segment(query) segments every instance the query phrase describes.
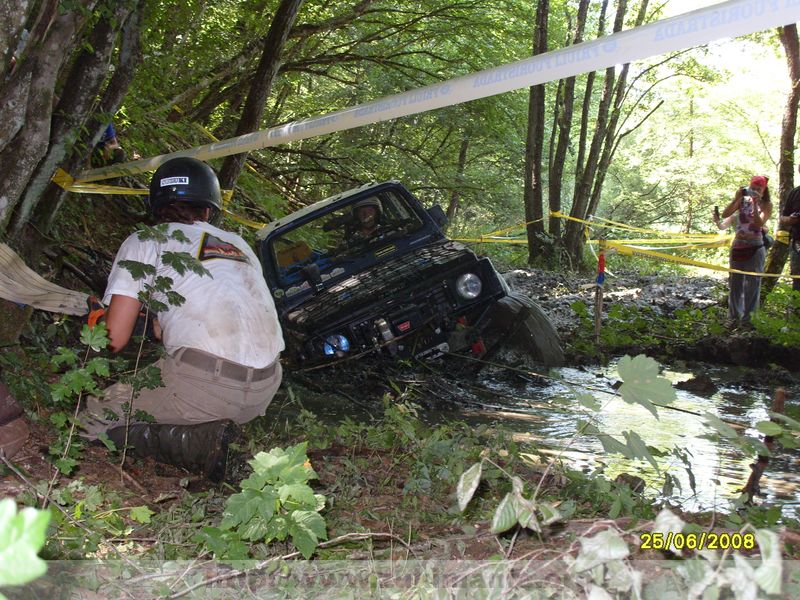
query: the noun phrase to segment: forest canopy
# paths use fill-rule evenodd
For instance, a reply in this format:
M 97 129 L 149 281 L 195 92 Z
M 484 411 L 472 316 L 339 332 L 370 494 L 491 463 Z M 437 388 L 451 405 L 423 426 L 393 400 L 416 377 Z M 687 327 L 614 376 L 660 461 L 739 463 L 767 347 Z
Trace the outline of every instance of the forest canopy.
M 52 228 L 63 203 L 80 201 L 49 181 L 58 167 L 75 176 L 89 167 L 88 157 L 109 122 L 113 122 L 129 159 L 169 153 L 343 109 L 631 29 L 696 8 L 696 3 L 604 2 L 541 0 L 534 5 L 510 1 L 488 6 L 471 0 L 391 3 L 378 0 L 352 2 L 276 1 L 111 2 L 86 0 L 71 3 L 47 2 L 7 7 L 1 94 L 4 100 L 0 157 L 8 175 L 1 188 L 0 229 L 18 239 L 31 224 L 44 233 Z M 245 155 L 212 161 L 224 186 L 234 190 L 232 209 L 256 221 L 266 221 L 327 196 L 369 181 L 400 179 L 426 202 L 444 205 L 455 233 L 479 233 L 528 221 L 529 258 L 567 254 L 579 261 L 583 244 L 579 225 L 546 216 L 551 209 L 582 218 L 592 214 L 636 224 L 693 231 L 710 231 L 709 211 L 753 174 L 781 175 L 781 192 L 792 188 L 793 156 L 780 134 L 792 81 L 785 54 L 797 35 L 792 26 L 712 43 L 461 104 L 267 148 Z M 126 184 L 144 186 L 146 174 Z

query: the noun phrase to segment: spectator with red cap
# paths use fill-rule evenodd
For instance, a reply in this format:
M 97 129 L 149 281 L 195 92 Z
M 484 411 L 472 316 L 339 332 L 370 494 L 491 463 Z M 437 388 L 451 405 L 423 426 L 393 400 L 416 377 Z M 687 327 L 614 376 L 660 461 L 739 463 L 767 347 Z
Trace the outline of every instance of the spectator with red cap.
M 757 175 L 752 177 L 749 186 L 738 189 L 733 199 L 722 212 L 721 217 L 725 219 L 735 214 L 737 218 L 736 232 L 730 253 L 730 269 L 752 273 L 763 273 L 766 255 L 762 230 L 771 215 L 772 207 L 768 186 L 768 176 Z M 732 272 L 729 276 L 729 325 L 734 328 L 740 324 L 745 327 L 750 327 L 751 316 L 759 306 L 761 277 L 757 275 L 747 275 Z

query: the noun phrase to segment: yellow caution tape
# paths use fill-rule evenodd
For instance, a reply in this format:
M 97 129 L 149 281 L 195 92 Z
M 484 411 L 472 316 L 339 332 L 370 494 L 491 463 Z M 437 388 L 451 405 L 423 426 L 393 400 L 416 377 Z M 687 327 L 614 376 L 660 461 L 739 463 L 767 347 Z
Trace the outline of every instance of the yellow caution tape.
M 63 170 L 59 168 L 51 180 L 64 189 L 74 193 L 103 194 L 130 195 L 149 195 L 148 189 L 141 189 L 118 186 L 95 184 L 76 183 L 72 177 Z
M 85 183 L 75 183 L 72 177 L 62 169 L 58 169 L 52 181 L 67 191 L 75 193 L 102 194 L 111 195 L 149 195 L 149 189 L 137 189 L 118 186 L 114 186 Z M 263 228 L 267 224 L 241 217 L 224 207 L 230 202 L 233 192 L 232 190 L 222 190 L 223 211 L 228 217 L 237 222 L 252 228 L 259 229 Z
M 611 248 L 615 249 L 619 254 L 626 255 L 639 255 L 667 262 L 671 262 L 683 264 L 725 272 L 747 275 L 780 278 L 800 278 L 800 275 L 797 276 L 778 274 L 743 271 L 721 266 L 654 251 L 628 246 L 623 243 L 611 241 L 604 242 Z
M 519 224 L 509 227 L 488 233 L 481 236 L 482 237 L 488 237 L 499 236 L 513 230 L 526 228 L 528 225 L 536 223 L 544 220 L 544 218 L 540 218 L 535 220 Z
M 251 227 L 259 230 L 266 226 L 266 223 L 257 222 L 237 215 L 228 210 L 223 208 L 223 212 L 234 221 L 249 227 Z

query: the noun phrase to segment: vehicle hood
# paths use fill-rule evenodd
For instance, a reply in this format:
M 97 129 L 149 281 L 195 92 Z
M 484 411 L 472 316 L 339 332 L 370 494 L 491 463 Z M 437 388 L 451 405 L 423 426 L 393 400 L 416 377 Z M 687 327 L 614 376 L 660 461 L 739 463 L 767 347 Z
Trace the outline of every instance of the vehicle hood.
M 420 288 L 437 286 L 441 284 L 440 276 L 460 266 L 472 265 L 478 260 L 473 252 L 459 243 L 448 240 L 441 240 L 379 264 L 353 275 L 318 293 L 299 306 L 290 310 L 284 317 L 285 323 L 289 328 L 311 333 L 334 326 L 341 320 L 355 316 L 361 309 L 383 303 L 387 305 L 399 303 Z

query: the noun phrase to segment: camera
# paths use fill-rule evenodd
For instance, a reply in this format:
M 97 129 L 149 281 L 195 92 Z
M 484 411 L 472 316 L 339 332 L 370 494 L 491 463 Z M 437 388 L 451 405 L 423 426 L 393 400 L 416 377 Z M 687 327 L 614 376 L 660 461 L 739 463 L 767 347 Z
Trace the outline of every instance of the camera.
M 752 192 L 749 187 L 743 187 L 741 188 L 742 196 L 745 197 L 752 197 Z

